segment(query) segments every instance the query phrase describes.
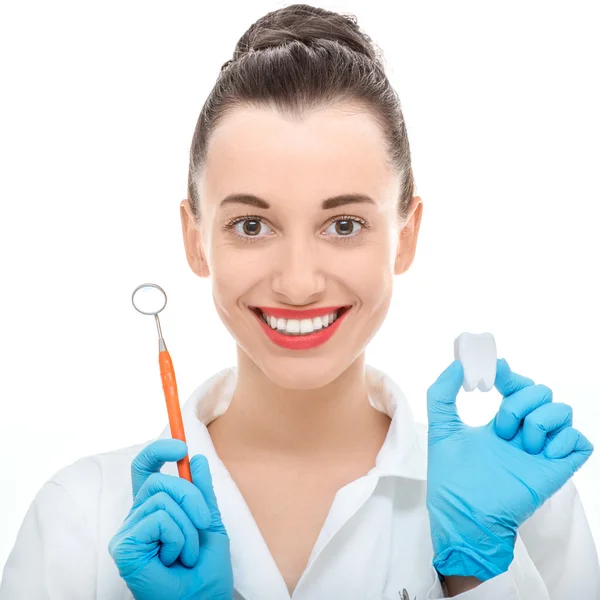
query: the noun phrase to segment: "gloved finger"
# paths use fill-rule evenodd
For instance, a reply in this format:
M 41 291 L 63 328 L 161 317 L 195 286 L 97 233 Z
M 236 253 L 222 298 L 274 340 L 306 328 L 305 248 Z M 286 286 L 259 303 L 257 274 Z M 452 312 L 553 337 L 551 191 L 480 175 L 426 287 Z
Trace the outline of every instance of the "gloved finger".
M 160 470 L 165 463 L 178 461 L 185 457 L 187 453 L 187 445 L 182 440 L 168 438 L 153 441 L 141 450 L 132 462 L 131 469 L 132 485 L 133 497 L 135 498 L 139 490 L 143 485 L 151 474 L 160 472 Z
M 513 372 L 505 359 L 497 359 L 496 374 L 494 385 L 504 398 L 505 397 L 509 396 L 527 387 L 534 385 L 534 381 L 531 379 Z
M 456 399 L 464 379 L 464 372 L 462 364 L 460 360 L 455 360 L 447 367 L 433 384 L 427 389 L 427 405 L 429 426 L 442 423 L 463 423 L 457 414 L 456 403 Z
M 165 566 L 169 566 L 179 557 L 184 566 L 191 567 L 196 565 L 199 559 L 199 536 L 198 531 L 188 516 L 178 504 L 166 492 L 159 492 L 148 498 L 142 505 L 131 510 L 122 527 L 124 529 L 130 529 L 139 521 L 159 510 L 163 510 L 167 512 L 180 529 L 184 537 L 184 542 L 181 554 L 172 558 L 172 550 L 165 554 L 165 545 L 160 548 L 159 557 Z
M 561 429 L 571 426 L 573 422 L 573 413 L 572 409 L 569 405 L 562 403 L 547 403 L 537 408 L 531 412 L 525 417 L 523 425 L 522 437 L 524 449 L 531 454 L 537 454 L 541 452 L 546 442 L 548 435 L 552 433 L 557 434 Z
M 163 553 L 163 560 L 174 562 L 179 555 L 184 544 L 184 536 L 179 527 L 167 512 L 163 510 L 158 510 L 142 520 L 136 523 L 123 535 L 117 537 L 117 542 L 108 549 L 119 570 L 119 574 L 123 578 L 129 577 L 142 566 L 155 558 L 157 554 L 157 549 L 160 543 L 167 548 Z M 158 560 L 162 565 L 162 560 Z
M 543 454 L 550 459 L 561 459 L 568 467 L 568 471 L 569 475 L 574 474 L 590 457 L 594 449 L 592 443 L 580 432 L 572 427 L 567 427 L 557 434 L 544 449 Z
M 552 390 L 546 386 L 541 384 L 536 385 L 534 384 L 519 390 L 504 398 L 495 418 L 495 430 L 497 435 L 506 440 L 510 440 L 515 436 L 522 421 L 528 415 L 544 404 L 552 402 Z
M 146 481 L 140 489 L 134 501 L 133 508 L 139 506 L 154 494 L 161 492 L 165 492 L 175 500 L 181 507 L 198 529 L 206 529 L 210 524 L 211 518 L 211 514 L 201 491 L 192 483 L 179 477 L 161 473 L 153 473 Z
M 197 486 L 205 501 L 210 514 L 210 524 L 208 528 L 213 531 L 225 531 L 213 486 L 209 465 L 205 455 L 199 454 L 193 456 L 190 461 L 190 467 L 193 483 Z

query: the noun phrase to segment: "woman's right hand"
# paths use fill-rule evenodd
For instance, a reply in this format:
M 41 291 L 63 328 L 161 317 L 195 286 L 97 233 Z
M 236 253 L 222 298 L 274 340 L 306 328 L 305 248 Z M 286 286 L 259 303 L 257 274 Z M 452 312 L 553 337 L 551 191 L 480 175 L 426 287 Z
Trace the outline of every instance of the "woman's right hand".
M 127 585 L 136 600 L 231 600 L 233 596 L 233 578 L 228 537 L 217 504 L 207 459 L 201 454 L 192 457 L 190 464 L 193 483 L 181 478 L 160 473 L 160 469 L 167 461 L 179 461 L 187 454 L 187 444 L 177 439 L 160 439 L 149 444 L 132 460 L 133 505 L 122 526 L 109 543 L 109 552 Z

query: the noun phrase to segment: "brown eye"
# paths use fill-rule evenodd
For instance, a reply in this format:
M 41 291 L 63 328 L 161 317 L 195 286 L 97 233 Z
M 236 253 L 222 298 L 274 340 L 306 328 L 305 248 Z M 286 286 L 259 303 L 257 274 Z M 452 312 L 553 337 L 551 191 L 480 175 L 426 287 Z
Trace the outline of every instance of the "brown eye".
M 249 242 L 258 241 L 269 236 L 273 233 L 270 227 L 265 223 L 261 217 L 257 216 L 246 215 L 234 219 L 222 226 L 225 231 L 231 231 L 236 238 L 240 240 Z
M 259 221 L 255 220 L 248 219 L 243 222 L 243 226 L 242 228 L 245 235 L 254 236 L 260 233 L 261 224 Z
M 361 230 L 365 229 L 369 229 L 369 224 L 364 220 L 358 217 L 340 216 L 329 223 L 326 232 L 335 239 L 348 238 L 354 238 L 361 233 Z
M 335 229 L 337 233 L 341 235 L 345 235 L 352 234 L 354 229 L 353 225 L 353 221 L 344 219 L 345 220 L 340 220 L 336 221 L 335 225 Z

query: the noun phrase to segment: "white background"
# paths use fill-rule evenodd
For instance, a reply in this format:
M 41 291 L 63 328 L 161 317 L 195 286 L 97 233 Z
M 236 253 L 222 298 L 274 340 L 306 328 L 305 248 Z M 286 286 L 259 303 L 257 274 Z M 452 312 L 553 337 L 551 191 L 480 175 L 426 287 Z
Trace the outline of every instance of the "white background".
M 242 33 L 264 13 L 287 4 L 283 2 L 103 2 L 4 2 L 0 10 L 1 106 L 0 114 L 1 388 L 0 421 L 0 568 L 4 565 L 31 500 L 43 483 L 61 468 L 83 456 L 139 443 L 157 436 L 168 423 L 158 368 L 154 319 L 137 314 L 130 303 L 131 290 L 144 281 L 156 282 L 167 290 L 169 301 L 160 321 L 176 370 L 182 404 L 203 379 L 235 361 L 234 344 L 213 309 L 209 281 L 198 279 L 186 265 L 178 205 L 186 194 L 189 145 L 201 106 Z M 599 235 L 600 93 L 598 88 L 599 22 L 596 2 L 401 2 L 348 0 L 317 5 L 358 15 L 360 25 L 383 48 L 390 77 L 400 95 L 409 131 L 418 191 L 425 205 L 416 259 L 408 273 L 398 278 L 389 317 L 368 350 L 368 362 L 391 373 L 407 395 L 418 420 L 426 421 L 425 390 L 453 359 L 453 339 L 463 331 L 494 333 L 499 353 L 513 369 L 553 388 L 555 400 L 571 404 L 575 423 L 598 448 L 575 478 L 598 546 L 600 542 L 600 403 Z M 459 395 L 459 411 L 467 424 L 483 424 L 495 414 L 501 396 L 476 392 Z

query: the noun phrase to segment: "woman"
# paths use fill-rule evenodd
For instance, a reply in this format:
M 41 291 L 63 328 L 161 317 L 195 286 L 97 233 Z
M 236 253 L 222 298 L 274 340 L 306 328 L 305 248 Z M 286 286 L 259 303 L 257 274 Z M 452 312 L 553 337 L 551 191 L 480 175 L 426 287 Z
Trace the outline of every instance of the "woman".
M 427 392 L 429 428 L 415 424 L 404 396 L 390 377 L 365 364 L 365 348 L 383 322 L 390 303 L 393 275 L 405 272 L 413 261 L 422 213 L 422 200 L 415 195 L 408 140 L 399 101 L 370 42 L 350 18 L 305 5 L 295 5 L 269 13 L 246 31 L 223 70 L 199 117 L 190 152 L 189 197 L 180 205 L 187 260 L 196 275 L 212 278 L 215 307 L 237 344 L 237 368 L 221 371 L 200 386 L 183 407 L 188 446 L 171 438 L 168 426 L 154 442 L 86 458 L 61 470 L 37 493 L 5 569 L 0 596 L 1 600 L 232 599 L 429 599 L 450 596 L 467 599 L 600 599 L 600 569 L 591 534 L 571 477 L 592 453 L 592 444 L 574 428 L 569 406 L 552 402 L 551 390 L 511 371 L 505 360 L 499 360 L 495 385 L 504 397 L 498 416 L 485 427 L 469 428 L 459 420 L 454 402 L 464 377 L 460 361 L 453 362 Z M 178 477 L 175 462 L 190 453 L 193 484 Z

